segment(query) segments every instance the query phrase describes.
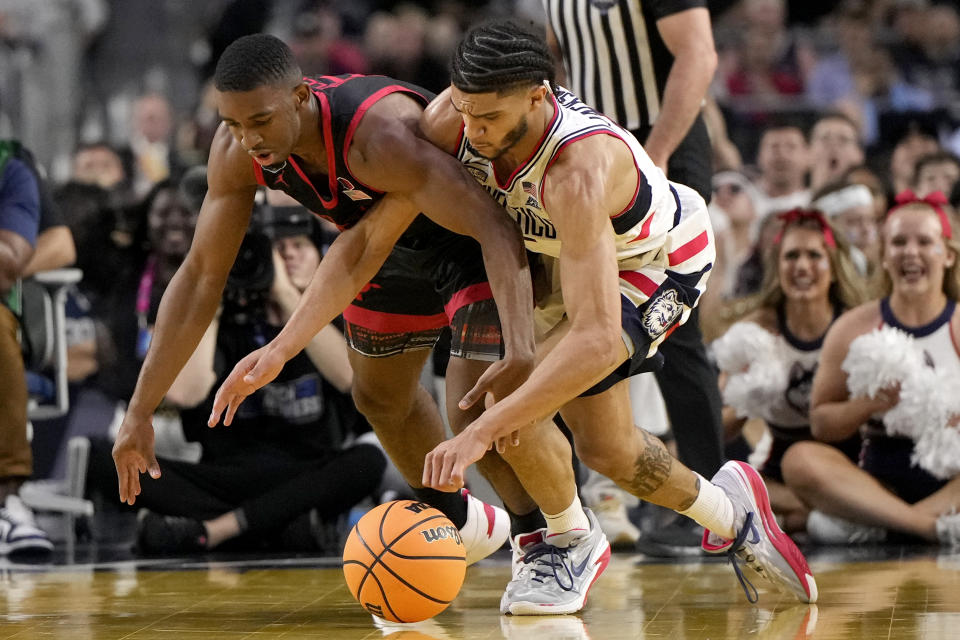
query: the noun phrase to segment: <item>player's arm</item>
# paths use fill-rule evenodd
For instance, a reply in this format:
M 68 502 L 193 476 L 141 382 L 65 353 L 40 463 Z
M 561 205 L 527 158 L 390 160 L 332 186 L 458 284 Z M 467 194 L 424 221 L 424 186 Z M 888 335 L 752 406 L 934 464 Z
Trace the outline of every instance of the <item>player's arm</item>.
M 275 338 L 240 361 L 218 389 L 208 424 L 214 427 L 225 410 L 224 425 L 230 425 L 237 409 L 246 397 L 274 379 L 287 361 L 306 348 L 313 338 L 344 310 L 382 266 L 397 240 L 418 213 L 416 206 L 401 194 L 389 193 L 368 210 L 356 225 L 342 231 L 332 243 L 286 324 Z
M 657 28 L 667 48 L 675 58 L 668 75 L 658 116 L 643 146 L 655 164 L 665 171 L 670 157 L 686 135 L 700 110 L 717 66 L 718 59 L 714 43 L 709 12 L 703 7 L 688 9 L 662 17 L 656 21 Z
M 373 107 L 361 123 L 357 136 L 367 135 L 363 167 L 351 165 L 358 178 L 364 179 L 360 172 L 368 172 L 370 184 L 384 190 L 403 192 L 425 214 L 439 224 L 457 233 L 475 238 L 481 246 L 484 263 L 500 317 L 508 358 L 532 361 L 534 351 L 532 285 L 521 233 L 511 216 L 488 195 L 457 159 L 452 156 L 461 120 L 449 102 L 449 91 L 445 91 L 423 112 L 408 98 L 399 95 L 390 103 L 387 98 Z
M 872 302 L 848 311 L 835 321 L 826 334 L 818 366 L 812 384 L 810 403 L 810 415 L 811 429 L 815 438 L 827 442 L 840 441 L 853 435 L 873 414 L 887 410 L 895 404 L 886 393 L 877 398 L 851 398 L 847 386 L 847 376 L 841 367 L 852 341 L 872 328 L 872 317 L 879 317 L 875 310 L 878 303 Z
M 251 160 L 233 140 L 224 126 L 220 128 L 213 143 L 208 171 L 208 191 L 201 207 L 193 240 L 187 256 L 163 294 L 150 346 L 114 447 L 114 458 L 118 472 L 121 500 L 132 504 L 140 489 L 139 474 L 148 470 L 154 478 L 160 476 L 153 450 L 152 414 L 200 341 L 216 313 L 227 277 L 247 228 L 256 189 Z

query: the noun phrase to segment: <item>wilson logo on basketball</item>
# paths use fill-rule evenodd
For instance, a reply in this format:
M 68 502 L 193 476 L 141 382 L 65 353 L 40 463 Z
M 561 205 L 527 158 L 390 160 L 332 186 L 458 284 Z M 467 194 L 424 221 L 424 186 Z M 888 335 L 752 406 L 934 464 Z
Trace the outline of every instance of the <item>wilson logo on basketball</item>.
M 444 526 L 428 529 L 424 529 L 420 531 L 427 543 L 433 543 L 437 541 L 449 538 L 455 540 L 457 544 L 462 545 L 462 540 L 458 529 L 453 526 Z
M 412 512 L 416 514 L 420 513 L 424 510 L 432 508 L 427 504 L 423 502 L 411 502 L 411 503 L 403 507 L 404 509 Z

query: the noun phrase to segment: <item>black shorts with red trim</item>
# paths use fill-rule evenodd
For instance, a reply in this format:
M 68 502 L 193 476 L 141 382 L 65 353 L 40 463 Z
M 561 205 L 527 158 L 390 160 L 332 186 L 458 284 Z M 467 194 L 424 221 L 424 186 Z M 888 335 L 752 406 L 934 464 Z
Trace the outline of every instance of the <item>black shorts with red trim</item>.
M 381 269 L 343 313 L 348 344 L 361 354 L 372 357 L 387 357 L 407 351 L 432 348 L 445 327 L 451 326 L 451 356 L 493 361 L 503 357 L 503 348 L 499 318 L 483 264 L 480 246 L 474 239 L 436 227 L 428 239 L 420 238 L 418 243 L 399 243 L 393 250 Z

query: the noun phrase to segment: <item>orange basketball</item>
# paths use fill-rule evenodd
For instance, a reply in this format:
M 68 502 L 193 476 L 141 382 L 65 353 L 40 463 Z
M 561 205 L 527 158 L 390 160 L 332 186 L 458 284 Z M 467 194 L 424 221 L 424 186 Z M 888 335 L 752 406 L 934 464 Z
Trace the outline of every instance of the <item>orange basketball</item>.
M 343 553 L 343 569 L 348 588 L 361 605 L 374 615 L 395 622 L 415 622 L 425 620 L 439 613 L 449 605 L 459 592 L 465 576 L 465 550 L 458 530 L 445 515 L 425 503 L 408 500 L 399 500 L 382 504 L 365 514 L 357 523 L 348 536 Z

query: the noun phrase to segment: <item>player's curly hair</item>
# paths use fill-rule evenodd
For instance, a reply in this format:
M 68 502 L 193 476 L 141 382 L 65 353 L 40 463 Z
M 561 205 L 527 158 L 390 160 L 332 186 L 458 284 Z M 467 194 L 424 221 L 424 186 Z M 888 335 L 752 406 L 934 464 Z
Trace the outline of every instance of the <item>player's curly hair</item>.
M 214 76 L 214 85 L 217 90 L 223 92 L 243 92 L 252 90 L 265 85 L 281 82 L 295 84 L 302 79 L 302 72 L 291 50 L 282 40 L 267 34 L 254 34 L 239 38 L 229 45 L 218 60 Z
M 549 49 L 543 37 L 511 20 L 496 20 L 481 24 L 471 29 L 461 41 L 452 59 L 450 70 L 451 82 L 457 89 L 469 93 L 507 93 L 517 88 L 539 84 L 545 80 L 552 81 L 554 76 L 554 63 Z

